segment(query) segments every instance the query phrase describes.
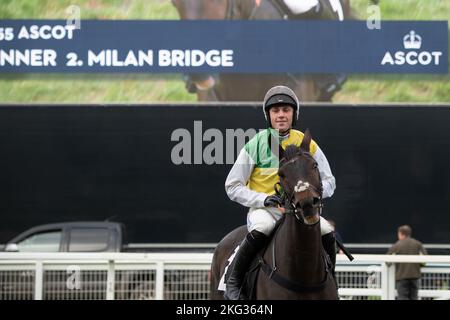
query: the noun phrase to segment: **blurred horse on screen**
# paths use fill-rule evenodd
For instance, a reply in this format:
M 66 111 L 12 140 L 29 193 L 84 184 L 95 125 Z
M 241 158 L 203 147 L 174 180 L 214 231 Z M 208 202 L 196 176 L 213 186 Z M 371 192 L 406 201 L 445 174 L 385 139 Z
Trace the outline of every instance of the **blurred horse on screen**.
M 334 94 L 340 89 L 347 77 L 342 74 L 323 74 L 311 75 L 289 74 L 229 74 L 223 73 L 218 75 L 196 74 L 186 75 L 186 87 L 190 93 L 196 92 L 199 101 L 259 101 L 271 87 L 282 84 L 292 88 L 302 101 L 331 101 Z M 315 19 L 315 17 L 291 16 L 287 10 L 283 0 L 171 0 L 182 20 L 269 20 L 292 19 Z M 321 10 L 322 19 L 344 20 L 350 18 L 350 0 L 318 0 Z

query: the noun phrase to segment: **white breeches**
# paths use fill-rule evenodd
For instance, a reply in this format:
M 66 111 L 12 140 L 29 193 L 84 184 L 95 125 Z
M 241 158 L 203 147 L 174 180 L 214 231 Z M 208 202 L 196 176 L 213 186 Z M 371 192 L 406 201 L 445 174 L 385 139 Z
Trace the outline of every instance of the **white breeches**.
M 251 208 L 247 215 L 247 227 L 249 232 L 256 230 L 268 236 L 274 228 L 277 220 L 279 220 L 282 216 L 282 215 L 277 208 Z M 322 236 L 329 233 L 333 231 L 332 227 L 326 219 L 325 220 L 321 215 L 320 220 L 321 234 Z

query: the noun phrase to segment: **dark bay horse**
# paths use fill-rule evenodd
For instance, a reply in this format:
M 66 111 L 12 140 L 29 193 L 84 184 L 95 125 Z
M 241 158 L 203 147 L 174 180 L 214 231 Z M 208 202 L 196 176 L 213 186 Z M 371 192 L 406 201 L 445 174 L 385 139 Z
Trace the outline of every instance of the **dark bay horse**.
M 260 263 L 261 269 L 258 274 L 256 282 L 256 299 L 281 299 L 334 300 L 338 299 L 337 285 L 331 273 L 322 244 L 320 224 L 320 216 L 322 205 L 322 186 L 317 164 L 309 152 L 311 137 L 308 130 L 300 147 L 289 145 L 281 156 L 278 174 L 280 178 L 280 184 L 284 194 L 286 211 L 279 227 L 274 233 L 267 248 L 263 251 Z M 223 292 L 218 290 L 218 286 L 223 274 L 229 258 L 238 244 L 242 241 L 247 231 L 246 226 L 241 226 L 230 233 L 221 240 L 215 250 L 211 267 L 211 299 L 223 299 Z
M 338 91 L 346 79 L 345 75 L 329 75 L 271 74 L 243 74 L 195 75 L 188 75 L 186 86 L 190 92 L 197 92 L 198 101 L 259 101 L 271 87 L 282 84 L 292 88 L 302 101 L 331 101 L 334 93 Z M 281 0 L 172 0 L 182 20 L 275 20 L 286 19 L 286 11 L 280 6 Z M 319 0 L 323 11 L 322 18 L 341 20 L 350 18 L 350 0 Z M 211 88 L 210 90 L 197 90 L 198 87 Z

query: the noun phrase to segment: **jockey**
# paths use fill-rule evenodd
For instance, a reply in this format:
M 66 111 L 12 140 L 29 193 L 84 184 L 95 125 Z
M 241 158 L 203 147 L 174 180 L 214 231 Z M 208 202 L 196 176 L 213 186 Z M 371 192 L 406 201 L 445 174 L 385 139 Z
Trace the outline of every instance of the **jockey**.
M 277 86 L 270 89 L 264 98 L 263 109 L 269 128 L 261 131 L 248 142 L 240 152 L 236 161 L 228 175 L 225 184 L 226 192 L 230 199 L 250 208 L 247 217 L 247 227 L 249 232 L 241 244 L 227 272 L 225 298 L 231 300 L 241 299 L 240 290 L 247 269 L 257 253 L 263 248 L 275 226 L 276 221 L 282 217 L 282 200 L 275 194 L 274 185 L 279 182 L 278 171 L 278 158 L 271 152 L 269 141 L 271 136 L 278 136 L 280 145 L 283 149 L 290 144 L 301 145 L 304 134 L 292 128 L 299 116 L 299 102 L 297 96 L 290 88 L 283 86 Z M 310 145 L 310 152 L 317 161 L 323 187 L 323 198 L 332 196 L 335 189 L 335 180 L 325 155 L 313 139 Z M 332 262 L 334 268 L 336 256 L 335 238 L 332 227 L 324 218 L 320 217 L 320 222 L 323 245 Z

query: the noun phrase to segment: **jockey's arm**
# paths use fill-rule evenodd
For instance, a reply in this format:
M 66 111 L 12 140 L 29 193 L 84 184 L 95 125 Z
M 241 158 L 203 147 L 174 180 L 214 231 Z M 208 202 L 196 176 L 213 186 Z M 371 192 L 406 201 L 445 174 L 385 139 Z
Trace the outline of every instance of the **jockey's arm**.
M 303 20 L 306 19 L 320 19 L 327 20 L 325 19 L 334 20 L 335 18 L 333 13 L 327 5 L 322 3 L 318 0 L 299 1 L 297 0 L 283 0 L 288 9 L 293 15 L 293 19 Z M 332 3 L 329 4 L 333 5 Z
M 228 175 L 225 184 L 225 189 L 228 196 L 231 200 L 247 207 L 259 208 L 264 207 L 264 201 L 267 196 L 267 194 L 254 191 L 247 187 L 247 183 L 253 171 L 255 164 L 244 148 L 243 148 L 239 154 L 236 161 Z
M 336 182 L 327 159 L 322 151 L 318 145 L 313 157 L 317 161 L 320 174 L 322 180 L 323 192 L 323 198 L 327 198 L 332 196 L 335 190 L 336 186 Z

